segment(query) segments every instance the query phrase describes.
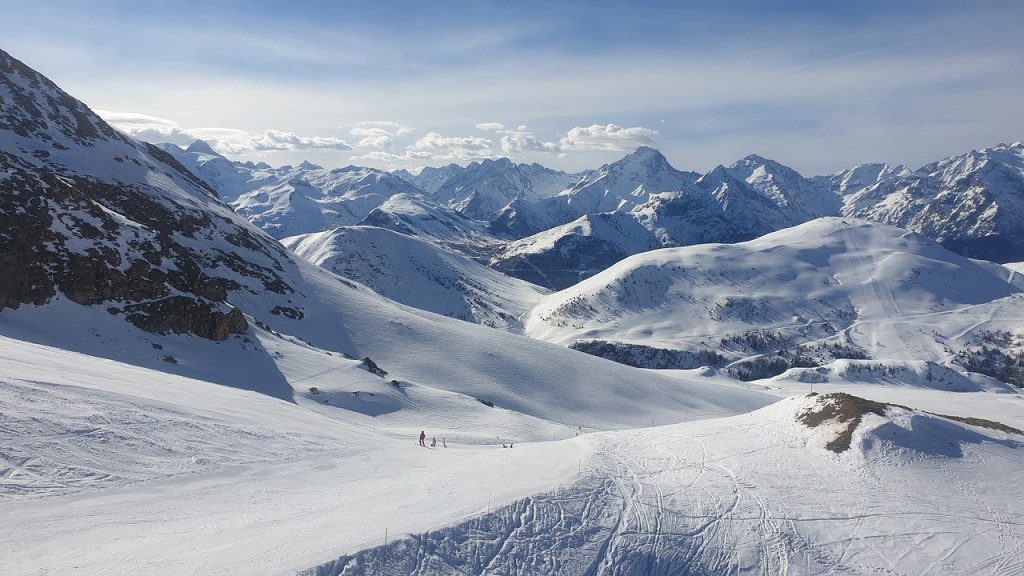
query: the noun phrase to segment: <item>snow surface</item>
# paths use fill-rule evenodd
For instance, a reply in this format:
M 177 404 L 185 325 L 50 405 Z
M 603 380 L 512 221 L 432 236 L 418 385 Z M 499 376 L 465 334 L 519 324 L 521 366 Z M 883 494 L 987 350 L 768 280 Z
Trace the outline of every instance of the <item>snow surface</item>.
M 740 347 L 723 339 L 767 335 L 779 338 L 771 349 L 811 343 L 853 345 L 875 360 L 951 362 L 956 352 L 984 332 L 1007 331 L 1016 334 L 1024 323 L 1024 283 L 1005 268 L 990 263 L 963 258 L 918 235 L 897 228 L 851 219 L 823 218 L 737 245 L 714 244 L 656 250 L 634 256 L 579 284 L 549 296 L 530 313 L 526 325 L 531 336 L 567 345 L 577 340 L 606 340 L 682 350 L 715 350 L 734 360 L 764 352 Z
M 1019 483 L 1006 481 L 1023 472 L 1022 436 L 961 424 L 919 412 L 899 409 L 885 418 L 870 415 L 854 433 L 852 450 L 837 455 L 822 448 L 835 427 L 807 428 L 794 419 L 814 402 L 799 396 L 746 415 L 644 429 L 590 433 L 560 441 L 518 443 L 510 450 L 446 437 L 449 448 L 418 448 L 407 425 L 343 416 L 305 401 L 295 404 L 268 396 L 0 337 L 0 393 L 4 454 L 0 484 L 0 572 L 13 574 L 82 573 L 212 574 L 377 573 L 385 527 L 390 541 L 387 564 L 399 573 L 527 573 L 600 574 L 699 573 L 810 574 L 830 571 L 924 573 L 1011 573 L 1023 567 L 1024 533 Z M 1021 397 L 978 393 L 959 396 L 957 410 L 978 413 L 986 399 L 1004 397 L 1002 408 L 986 418 L 1021 415 Z M 444 412 L 438 405 L 425 405 L 405 413 L 406 422 Z M 708 389 L 728 389 L 709 381 Z
M 361 282 L 383 296 L 406 305 L 451 317 L 516 332 L 521 331 L 521 317 L 542 298 L 543 291 L 533 284 L 507 276 L 459 254 L 447 251 L 430 242 L 386 229 L 369 226 L 351 226 L 328 231 L 285 238 L 282 244 L 307 260 L 338 275 Z

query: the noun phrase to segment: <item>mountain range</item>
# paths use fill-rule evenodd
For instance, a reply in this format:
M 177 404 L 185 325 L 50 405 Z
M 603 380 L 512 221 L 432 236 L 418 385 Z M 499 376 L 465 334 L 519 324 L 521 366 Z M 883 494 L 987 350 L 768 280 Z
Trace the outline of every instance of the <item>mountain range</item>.
M 595 171 L 571 175 L 501 160 L 403 174 L 357 167 L 280 166 L 228 160 L 201 141 L 186 148 L 142 143 L 118 131 L 42 75 L 0 50 L 0 517 L 0 573 L 254 573 L 326 575 L 500 573 L 1015 573 L 1021 566 L 1024 427 L 1019 389 L 1024 386 L 1024 267 L 990 262 L 1017 258 L 1024 144 L 1000 145 L 916 169 L 871 164 L 813 179 L 756 155 L 702 174 L 675 170 L 658 151 L 645 147 Z

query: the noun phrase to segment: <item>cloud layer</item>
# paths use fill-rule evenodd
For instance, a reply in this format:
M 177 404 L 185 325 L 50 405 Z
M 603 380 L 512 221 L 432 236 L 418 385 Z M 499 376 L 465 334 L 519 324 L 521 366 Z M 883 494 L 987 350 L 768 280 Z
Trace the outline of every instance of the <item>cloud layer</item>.
M 354 152 L 348 160 L 384 162 L 390 165 L 462 162 L 507 156 L 516 159 L 529 154 L 555 154 L 560 156 L 573 151 L 602 151 L 627 152 L 640 145 L 652 144 L 657 131 L 642 127 L 623 127 L 613 124 L 595 124 L 571 128 L 557 138 L 544 141 L 522 124 L 511 130 L 496 122 L 477 123 L 474 128 L 489 134 L 485 136 L 468 135 L 446 136 L 433 130 L 417 136 L 416 128 L 392 121 L 362 121 L 348 127 L 348 134 L 357 139 L 353 145 L 341 138 L 330 136 L 300 136 L 292 132 L 271 129 L 258 133 L 229 128 L 184 128 L 170 120 L 145 114 L 128 112 L 98 111 L 100 115 L 115 127 L 139 139 L 156 143 L 170 143 L 185 147 L 199 139 L 206 141 L 221 154 L 237 157 L 276 151 L 311 151 L 322 150 Z
M 170 143 L 185 146 L 199 139 L 206 141 L 220 153 L 238 156 L 259 152 L 280 151 L 331 150 L 340 151 L 353 150 L 352 146 L 342 139 L 328 136 L 300 136 L 295 133 L 271 129 L 265 130 L 261 133 L 252 133 L 239 129 L 209 127 L 203 128 L 182 128 L 172 121 L 154 116 L 139 113 L 106 111 L 98 110 L 97 113 L 113 126 L 140 140 L 157 143 Z

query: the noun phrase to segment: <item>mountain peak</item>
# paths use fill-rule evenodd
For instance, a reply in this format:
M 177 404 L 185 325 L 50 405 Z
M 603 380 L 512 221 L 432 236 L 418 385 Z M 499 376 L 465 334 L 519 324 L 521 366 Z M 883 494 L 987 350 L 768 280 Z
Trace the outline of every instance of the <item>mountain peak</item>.
M 197 139 L 188 146 L 185 150 L 187 152 L 205 154 L 217 156 L 220 156 L 211 146 L 208 142 L 200 139 Z
M 631 153 L 627 155 L 623 160 L 627 159 L 662 160 L 666 159 L 660 151 L 652 147 L 644 145 L 637 148 Z

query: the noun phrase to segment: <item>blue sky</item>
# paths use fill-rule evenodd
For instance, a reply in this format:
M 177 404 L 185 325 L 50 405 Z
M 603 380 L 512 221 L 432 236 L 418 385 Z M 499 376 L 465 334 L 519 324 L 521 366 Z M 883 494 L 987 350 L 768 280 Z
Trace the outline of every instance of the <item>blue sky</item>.
M 983 1 L 575 2 L 270 2 L 1 1 L 0 47 L 45 74 L 120 127 L 148 139 L 184 143 L 201 136 L 232 157 L 262 159 L 277 165 L 309 159 L 327 166 L 362 164 L 383 167 L 435 165 L 500 155 L 575 171 L 610 161 L 642 143 L 659 147 L 676 167 L 703 171 L 753 153 L 774 158 L 810 176 L 873 160 L 917 165 L 965 150 L 1024 139 L 1024 41 L 1024 1 Z

